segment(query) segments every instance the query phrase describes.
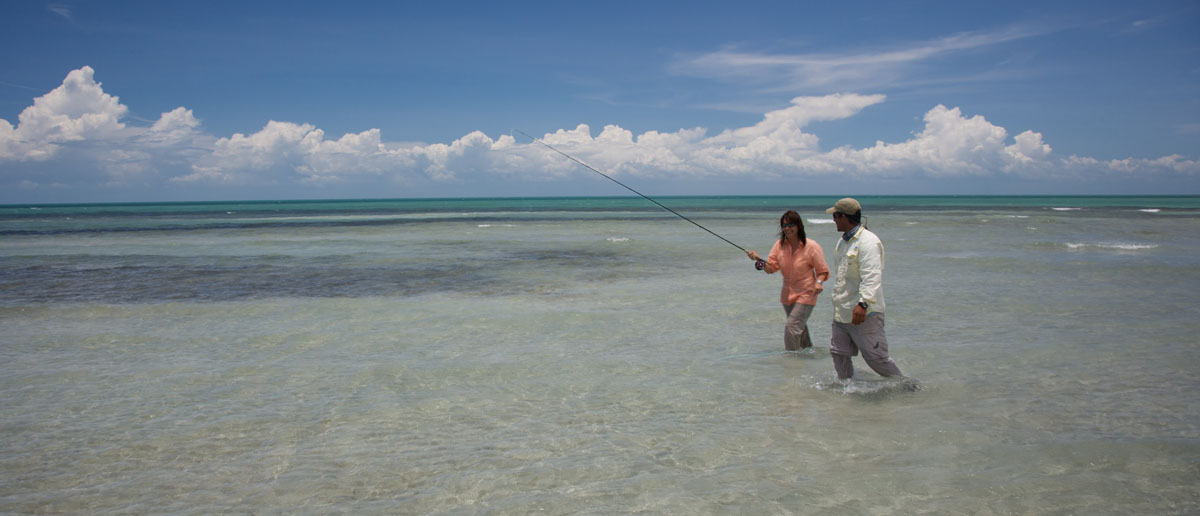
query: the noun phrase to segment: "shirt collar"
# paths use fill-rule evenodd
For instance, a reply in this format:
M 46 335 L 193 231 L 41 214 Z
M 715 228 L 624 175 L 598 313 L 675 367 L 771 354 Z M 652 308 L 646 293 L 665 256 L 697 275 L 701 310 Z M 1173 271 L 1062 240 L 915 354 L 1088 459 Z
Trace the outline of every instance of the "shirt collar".
M 850 230 L 846 231 L 842 236 L 843 240 L 848 242 L 850 240 L 856 235 L 862 227 L 860 223 Z

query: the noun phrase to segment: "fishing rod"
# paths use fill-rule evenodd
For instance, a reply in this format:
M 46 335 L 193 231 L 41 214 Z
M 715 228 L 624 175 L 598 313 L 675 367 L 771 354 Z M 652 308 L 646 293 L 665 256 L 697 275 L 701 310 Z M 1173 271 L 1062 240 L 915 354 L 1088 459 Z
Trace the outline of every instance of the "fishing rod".
M 654 199 L 641 193 L 636 190 L 574 157 L 519 129 L 514 129 L 518 132 L 534 141 L 584 167 L 598 174 L 645 199 L 665 210 L 694 225 L 727 243 L 739 249 L 744 253 L 749 253 L 746 249 L 714 232 L 691 219 L 660 203 Z M 756 270 L 763 270 L 765 266 L 765 261 L 759 258 L 755 263 Z

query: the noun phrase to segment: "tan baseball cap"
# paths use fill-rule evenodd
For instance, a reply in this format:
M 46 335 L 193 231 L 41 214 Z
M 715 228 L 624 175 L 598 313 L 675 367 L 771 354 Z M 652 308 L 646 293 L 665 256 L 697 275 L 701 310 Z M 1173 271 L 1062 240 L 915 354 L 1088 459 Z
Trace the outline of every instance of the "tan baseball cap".
M 859 202 L 853 198 L 843 198 L 836 202 L 834 206 L 826 210 L 826 214 L 840 213 L 852 215 L 861 211 L 861 207 Z

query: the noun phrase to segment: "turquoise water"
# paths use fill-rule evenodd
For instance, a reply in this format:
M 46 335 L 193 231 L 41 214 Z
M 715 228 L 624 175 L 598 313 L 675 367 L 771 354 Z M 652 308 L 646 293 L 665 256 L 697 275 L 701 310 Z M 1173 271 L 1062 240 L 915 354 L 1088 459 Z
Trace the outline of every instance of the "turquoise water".
M 293 201 L 234 201 L 210 202 L 0 205 L 0 217 L 22 217 L 32 215 L 87 215 L 120 214 L 135 215 L 173 213 L 181 214 L 233 212 L 237 213 L 369 211 L 410 212 L 525 210 L 534 211 L 559 210 L 595 210 L 610 209 L 644 211 L 662 211 L 657 207 L 640 197 L 625 196 L 619 197 L 471 198 L 364 199 Z M 1017 208 L 1072 207 L 1089 208 L 1163 208 L 1200 209 L 1200 196 L 858 196 L 863 203 L 876 209 Z M 711 209 L 720 210 L 763 209 L 784 206 L 794 209 L 826 207 L 839 197 L 830 196 L 673 196 L 660 198 L 672 209 Z
M 913 393 L 874 376 L 859 362 L 860 379 L 838 383 L 827 352 L 831 309 L 823 296 L 810 323 L 819 351 L 811 356 L 783 352 L 779 279 L 756 272 L 739 250 L 639 198 L 460 199 L 0 206 L 0 429 L 0 513 L 703 514 L 1186 514 L 1200 511 L 1200 398 L 1195 397 L 1200 322 L 1200 197 L 861 197 L 870 227 L 885 241 L 889 336 L 895 361 L 922 386 Z M 823 210 L 834 197 L 671 197 L 658 200 L 739 245 L 766 252 L 783 209 L 800 210 L 809 235 L 831 252 L 837 235 Z

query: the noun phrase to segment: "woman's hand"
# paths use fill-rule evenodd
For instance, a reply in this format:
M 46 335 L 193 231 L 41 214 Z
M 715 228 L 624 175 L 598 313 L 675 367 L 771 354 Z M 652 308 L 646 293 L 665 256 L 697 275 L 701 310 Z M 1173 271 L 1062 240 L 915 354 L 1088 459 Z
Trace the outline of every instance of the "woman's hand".
M 757 261 L 762 260 L 757 252 L 752 250 L 748 250 L 747 252 L 746 250 L 746 254 L 752 261 Z

